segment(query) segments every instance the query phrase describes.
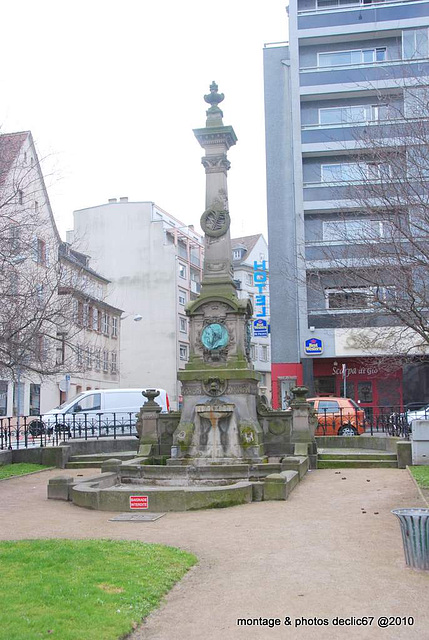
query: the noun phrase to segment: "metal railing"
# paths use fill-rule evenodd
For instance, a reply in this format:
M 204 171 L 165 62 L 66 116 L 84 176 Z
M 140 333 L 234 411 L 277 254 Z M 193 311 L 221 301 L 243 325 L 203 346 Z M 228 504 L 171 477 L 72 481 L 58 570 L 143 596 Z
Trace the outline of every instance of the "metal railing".
M 108 437 L 115 439 L 119 437 L 130 436 L 137 436 L 135 412 L 108 413 L 98 412 L 70 414 L 38 415 L 0 418 L 0 450 L 7 450 L 34 447 L 58 446 L 62 442 L 73 438 L 87 440 Z
M 325 408 L 319 408 L 316 414 L 317 420 L 316 435 L 385 435 L 409 439 L 411 431 L 411 422 L 416 417 L 429 419 L 429 410 L 420 409 L 417 416 L 414 415 L 418 407 L 422 407 L 423 403 L 415 403 L 406 407 L 394 406 L 376 406 L 357 408 L 340 408 L 336 411 Z

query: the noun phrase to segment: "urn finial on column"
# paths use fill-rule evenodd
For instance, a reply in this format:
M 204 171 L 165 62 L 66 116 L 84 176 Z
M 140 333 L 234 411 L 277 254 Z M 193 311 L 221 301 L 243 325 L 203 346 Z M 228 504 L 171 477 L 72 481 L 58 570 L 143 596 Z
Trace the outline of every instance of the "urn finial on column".
M 209 109 L 206 112 L 207 117 L 206 124 L 207 127 L 214 126 L 222 126 L 223 124 L 222 118 L 223 114 L 222 110 L 218 107 L 219 103 L 224 100 L 224 93 L 218 94 L 218 85 L 214 80 L 210 86 L 210 93 L 205 95 L 204 94 L 204 99 L 207 103 L 211 105 Z

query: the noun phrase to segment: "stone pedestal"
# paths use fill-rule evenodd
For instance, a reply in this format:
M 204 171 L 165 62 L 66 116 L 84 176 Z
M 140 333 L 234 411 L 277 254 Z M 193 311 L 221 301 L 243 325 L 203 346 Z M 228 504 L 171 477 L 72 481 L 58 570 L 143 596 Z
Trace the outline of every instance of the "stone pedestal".
M 159 395 L 159 391 L 152 389 L 148 389 L 142 394 L 149 399 L 141 408 L 137 416 L 137 421 L 136 426 L 139 437 L 140 445 L 138 455 L 148 456 L 148 445 L 151 445 L 151 453 L 155 453 L 158 446 L 159 448 L 159 427 L 158 423 L 159 415 L 162 409 L 153 399 Z

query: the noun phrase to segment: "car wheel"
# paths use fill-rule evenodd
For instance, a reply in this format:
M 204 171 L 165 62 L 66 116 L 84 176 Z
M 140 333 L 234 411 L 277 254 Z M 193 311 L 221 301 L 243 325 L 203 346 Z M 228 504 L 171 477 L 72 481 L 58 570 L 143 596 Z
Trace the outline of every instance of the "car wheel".
M 339 429 L 338 434 L 340 436 L 357 436 L 358 434 L 356 428 L 350 425 L 344 425 Z
M 43 422 L 39 420 L 33 420 L 29 425 L 29 432 L 31 436 L 36 437 L 42 435 L 45 431 L 45 426 Z

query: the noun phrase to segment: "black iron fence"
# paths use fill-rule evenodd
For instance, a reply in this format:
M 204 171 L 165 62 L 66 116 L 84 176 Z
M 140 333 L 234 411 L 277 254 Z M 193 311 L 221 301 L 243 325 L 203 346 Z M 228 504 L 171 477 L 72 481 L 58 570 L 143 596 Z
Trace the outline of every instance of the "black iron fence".
M 6 417 L 0 418 L 0 450 L 26 448 L 37 446 L 56 446 L 63 442 L 73 438 L 86 440 L 107 437 L 115 438 L 127 436 L 137 436 L 135 412 L 127 413 L 83 413 L 70 415 L 58 414 Z
M 126 413 L 114 413 L 92 412 L 75 414 L 50 414 L 0 418 L 0 450 L 25 448 L 37 446 L 57 446 L 62 442 L 71 439 L 117 438 L 127 436 L 137 436 L 136 423 L 137 416 L 134 412 Z M 421 409 L 422 404 L 405 407 L 370 407 L 351 409 L 338 408 L 337 412 L 319 408 L 316 414 L 317 420 L 316 435 L 378 435 L 382 434 L 409 439 L 412 419 L 429 418 L 429 405 Z
M 429 419 L 429 405 L 422 408 L 422 404 L 414 403 L 406 407 L 392 406 L 376 406 L 357 408 L 344 408 L 340 407 L 336 410 L 330 410 L 324 407 L 319 407 L 316 412 L 317 422 L 316 435 L 378 435 L 382 434 L 409 439 L 411 431 L 411 424 L 414 419 Z

